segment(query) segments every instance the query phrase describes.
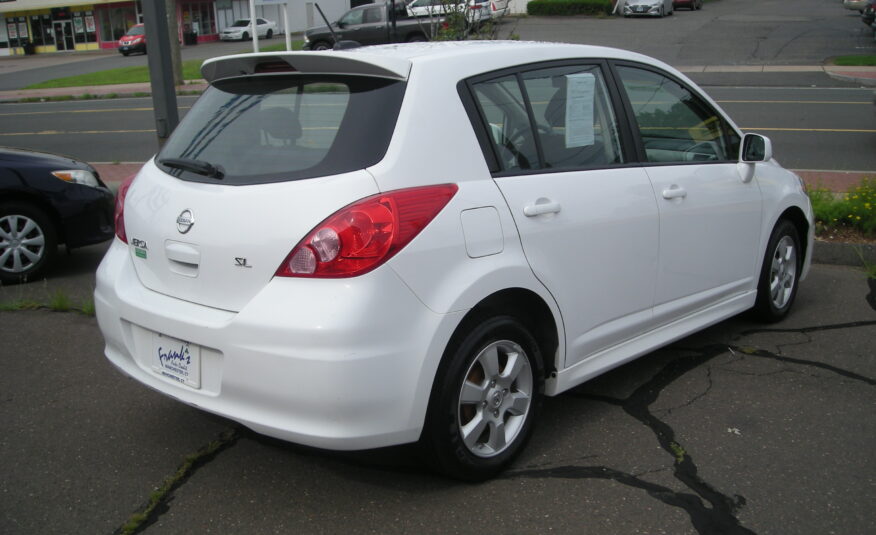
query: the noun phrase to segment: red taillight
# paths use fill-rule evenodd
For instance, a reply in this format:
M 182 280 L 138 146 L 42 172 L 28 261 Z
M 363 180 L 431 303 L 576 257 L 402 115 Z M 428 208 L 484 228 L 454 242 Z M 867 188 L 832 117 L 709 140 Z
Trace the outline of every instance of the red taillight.
M 275 276 L 286 277 L 337 278 L 361 275 L 376 268 L 392 257 L 422 231 L 453 197 L 458 189 L 455 184 L 442 185 L 398 190 L 365 198 L 343 208 L 322 222 L 290 252 L 277 271 Z
M 128 243 L 124 220 L 124 203 L 126 195 L 130 187 L 136 176 L 136 173 L 126 178 L 122 183 L 119 188 L 116 196 L 114 218 L 115 233 L 117 237 L 125 243 Z

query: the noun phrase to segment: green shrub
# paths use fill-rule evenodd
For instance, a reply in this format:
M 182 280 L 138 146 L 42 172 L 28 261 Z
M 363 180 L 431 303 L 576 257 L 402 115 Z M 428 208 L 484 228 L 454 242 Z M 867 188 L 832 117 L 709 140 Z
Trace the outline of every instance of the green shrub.
M 841 196 L 837 196 L 825 189 L 819 188 L 808 190 L 818 228 L 828 230 L 832 228 L 845 227 L 856 229 L 868 236 L 876 236 L 876 178 L 865 178 L 860 184 Z
M 530 15 L 555 16 L 582 15 L 607 15 L 611 13 L 612 8 L 612 4 L 611 0 L 532 0 L 527 5 L 527 13 Z

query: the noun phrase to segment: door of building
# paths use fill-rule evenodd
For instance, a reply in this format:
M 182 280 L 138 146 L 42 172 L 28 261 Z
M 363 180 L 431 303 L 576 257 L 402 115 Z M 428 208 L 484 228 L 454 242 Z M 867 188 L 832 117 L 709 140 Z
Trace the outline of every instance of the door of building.
M 72 21 L 53 21 L 53 28 L 57 50 L 74 50 L 75 46 L 74 38 L 73 34 Z

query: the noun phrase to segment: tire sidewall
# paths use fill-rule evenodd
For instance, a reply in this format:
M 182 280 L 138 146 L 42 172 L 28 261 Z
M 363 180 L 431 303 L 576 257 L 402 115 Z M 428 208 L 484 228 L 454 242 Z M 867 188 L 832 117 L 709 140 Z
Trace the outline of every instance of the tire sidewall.
M 784 318 L 790 310 L 796 298 L 803 262 L 803 252 L 801 248 L 799 235 L 796 228 L 790 221 L 783 219 L 778 222 L 774 228 L 768 242 L 758 283 L 755 311 L 762 321 L 775 322 Z M 770 293 L 770 276 L 773 257 L 779 242 L 786 236 L 790 236 L 793 242 L 795 250 L 795 274 L 790 297 L 784 307 L 778 308 L 774 305 Z
M 481 481 L 497 474 L 511 463 L 527 442 L 539 413 L 544 390 L 544 376 L 543 359 L 537 342 L 521 322 L 511 316 L 496 316 L 478 323 L 466 330 L 457 342 L 449 344 L 438 370 L 434 383 L 423 435 L 423 444 L 431 457 L 428 461 L 440 471 L 447 475 L 469 481 Z M 525 422 L 519 433 L 507 448 L 499 454 L 489 458 L 479 457 L 470 452 L 462 440 L 458 422 L 458 408 L 459 396 L 465 375 L 476 358 L 484 348 L 494 342 L 503 340 L 511 341 L 521 346 L 527 356 L 533 377 L 533 394 Z
M 0 270 L 0 282 L 6 284 L 28 282 L 42 278 L 54 259 L 57 246 L 57 239 L 54 227 L 49 217 L 41 210 L 28 204 L 16 202 L 0 203 L 0 218 L 12 215 L 24 216 L 35 222 L 43 234 L 45 242 L 43 256 L 31 269 L 20 273 L 12 273 Z

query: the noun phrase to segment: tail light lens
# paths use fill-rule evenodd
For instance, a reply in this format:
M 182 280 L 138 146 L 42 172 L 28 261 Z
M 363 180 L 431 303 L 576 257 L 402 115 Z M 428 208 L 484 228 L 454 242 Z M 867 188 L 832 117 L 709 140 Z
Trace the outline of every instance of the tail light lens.
M 136 173 L 126 178 L 122 183 L 117 192 L 115 204 L 114 219 L 115 233 L 117 237 L 125 243 L 128 244 L 124 220 L 124 206 L 125 198 L 130 187 L 136 176 Z
M 275 274 L 280 277 L 334 278 L 353 277 L 366 273 L 383 264 L 404 247 L 425 228 L 453 197 L 458 189 L 455 184 L 442 185 L 398 190 L 365 198 L 343 208 L 325 220 L 292 249 Z

